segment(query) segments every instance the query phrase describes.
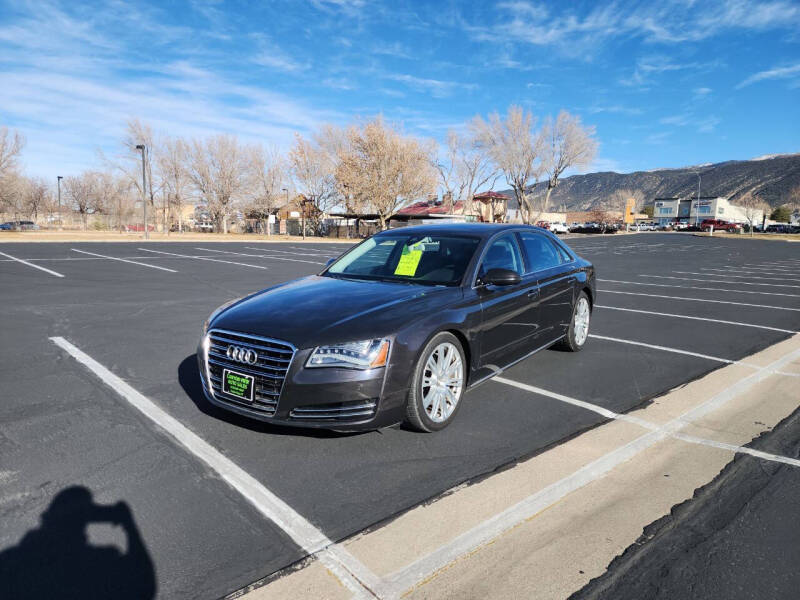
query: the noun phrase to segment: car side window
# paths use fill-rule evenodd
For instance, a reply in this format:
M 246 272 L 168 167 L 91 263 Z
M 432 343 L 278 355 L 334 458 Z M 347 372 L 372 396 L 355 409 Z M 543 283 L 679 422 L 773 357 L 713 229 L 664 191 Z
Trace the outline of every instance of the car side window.
M 499 268 L 511 270 L 521 275 L 524 273 L 522 257 L 520 250 L 513 235 L 506 234 L 492 242 L 484 255 L 479 274 L 479 278 L 482 278 L 489 270 Z
M 543 270 L 557 266 L 565 262 L 564 257 L 548 239 L 541 235 L 532 233 L 524 232 L 520 234 L 527 258 L 527 265 L 526 273 L 531 273 Z M 567 256 L 565 260 L 570 260 Z

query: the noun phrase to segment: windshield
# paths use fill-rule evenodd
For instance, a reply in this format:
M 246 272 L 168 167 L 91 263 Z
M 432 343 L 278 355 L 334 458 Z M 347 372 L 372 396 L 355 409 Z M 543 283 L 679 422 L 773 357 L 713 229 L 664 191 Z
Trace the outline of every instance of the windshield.
M 444 235 L 429 235 L 392 233 L 371 238 L 354 248 L 329 267 L 324 275 L 344 278 L 410 282 L 433 285 L 458 285 L 479 243 L 479 238 L 466 236 Z

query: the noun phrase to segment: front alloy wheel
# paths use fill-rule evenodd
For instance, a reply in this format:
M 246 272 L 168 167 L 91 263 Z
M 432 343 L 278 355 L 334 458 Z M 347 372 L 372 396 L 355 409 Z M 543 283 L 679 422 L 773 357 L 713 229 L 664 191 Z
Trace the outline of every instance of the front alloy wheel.
M 569 327 L 565 336 L 560 345 L 565 349 L 575 352 L 580 351 L 583 347 L 588 337 L 591 314 L 591 306 L 587 294 L 582 291 L 579 295 L 573 310 L 573 315 Z
M 464 388 L 466 370 L 463 350 L 457 338 L 450 333 L 444 332 L 437 335 L 429 342 L 421 355 L 416 367 L 407 405 L 407 420 L 416 429 L 427 432 L 441 430 L 449 424 L 457 411 Z

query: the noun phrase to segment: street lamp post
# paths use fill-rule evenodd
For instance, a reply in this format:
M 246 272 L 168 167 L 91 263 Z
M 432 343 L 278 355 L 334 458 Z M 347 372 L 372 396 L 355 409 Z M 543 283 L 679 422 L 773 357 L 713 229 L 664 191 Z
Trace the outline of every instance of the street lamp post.
M 694 173 L 698 176 L 698 186 L 697 197 L 695 217 L 695 227 L 697 227 L 699 220 L 700 197 L 700 193 L 701 177 L 699 171 Z
M 146 181 L 145 158 L 145 145 L 137 145 L 135 148 L 141 151 L 142 161 L 142 192 L 143 210 L 144 232 L 144 238 L 149 240 L 149 234 L 147 226 L 147 212 L 146 208 L 147 204 L 146 197 Z
M 306 229 L 305 225 L 306 221 L 306 212 L 307 200 L 304 196 L 301 201 L 302 231 L 302 239 L 305 240 L 306 238 Z
M 282 191 L 284 191 L 286 196 L 286 207 L 288 207 L 284 210 L 288 210 L 289 198 L 289 192 L 287 188 L 282 188 Z M 287 236 L 289 235 L 288 228 L 288 220 L 287 218 L 286 228 L 285 226 Z
M 58 198 L 58 211 L 59 227 L 59 231 L 63 230 L 63 221 L 61 213 L 61 180 L 64 178 L 61 176 L 57 176 Z

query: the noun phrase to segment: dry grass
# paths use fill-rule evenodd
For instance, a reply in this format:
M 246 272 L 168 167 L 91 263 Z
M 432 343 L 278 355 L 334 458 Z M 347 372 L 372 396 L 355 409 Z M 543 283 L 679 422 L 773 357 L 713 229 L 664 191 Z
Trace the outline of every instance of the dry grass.
M 713 237 L 729 238 L 733 239 L 752 240 L 764 240 L 779 241 L 800 242 L 800 234 L 761 233 L 756 233 L 752 235 L 745 233 L 738 234 L 725 232 L 718 232 L 714 231 Z M 697 237 L 710 237 L 708 233 L 698 233 L 700 232 L 692 234 Z

